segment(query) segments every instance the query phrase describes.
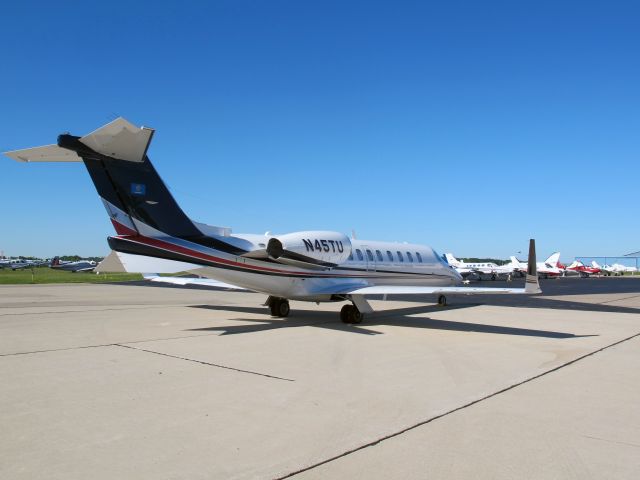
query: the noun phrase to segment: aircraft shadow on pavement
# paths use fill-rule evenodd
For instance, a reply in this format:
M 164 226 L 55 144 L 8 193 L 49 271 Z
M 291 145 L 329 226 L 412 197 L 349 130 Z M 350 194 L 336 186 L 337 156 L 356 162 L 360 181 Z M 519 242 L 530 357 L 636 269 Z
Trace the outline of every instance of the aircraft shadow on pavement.
M 268 310 L 264 307 L 248 307 L 233 305 L 193 305 L 192 308 L 264 315 L 264 319 L 237 318 L 232 320 L 251 323 L 239 325 L 215 326 L 189 329 L 186 331 L 217 331 L 224 335 L 251 333 L 285 328 L 314 327 L 366 335 L 378 335 L 384 333 L 371 328 L 378 326 L 393 326 L 426 329 L 496 334 L 561 339 L 588 337 L 598 335 L 576 335 L 571 333 L 494 325 L 443 320 L 438 320 L 427 317 L 414 317 L 414 315 L 444 310 L 440 307 L 434 306 L 424 306 L 377 312 L 366 316 L 364 323 L 356 325 L 344 324 L 337 317 L 337 312 L 315 311 L 292 311 L 291 316 L 286 318 L 275 318 L 268 316 Z M 479 304 L 464 304 L 447 307 L 447 310 L 473 307 Z
M 451 295 L 450 300 L 451 304 L 448 308 L 466 305 L 470 306 L 487 305 L 505 307 L 530 308 L 560 310 L 583 311 L 610 313 L 625 313 L 640 314 L 640 309 L 636 308 L 604 304 L 559 300 L 542 297 L 537 297 L 513 296 L 511 297 L 501 296 L 497 299 L 495 295 L 479 296 L 474 296 L 474 301 L 468 304 L 465 299 Z M 433 301 L 426 298 L 409 298 L 405 296 L 398 296 L 398 300 L 409 302 L 422 302 Z

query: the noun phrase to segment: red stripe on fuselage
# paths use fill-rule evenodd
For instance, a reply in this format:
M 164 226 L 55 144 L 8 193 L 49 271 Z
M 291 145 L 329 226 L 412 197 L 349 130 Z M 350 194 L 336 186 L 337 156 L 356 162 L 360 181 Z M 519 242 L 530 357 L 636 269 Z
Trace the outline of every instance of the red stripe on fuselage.
M 112 218 L 111 220 L 114 227 L 118 235 L 126 235 L 137 236 L 138 234 L 139 233 L 134 230 L 133 230 L 118 222 L 114 219 Z
M 254 270 L 272 273 L 277 273 L 291 275 L 301 275 L 308 276 L 311 272 L 300 272 L 277 269 L 241 263 L 202 253 L 195 250 L 158 239 L 143 236 L 112 219 L 112 222 L 116 228 L 116 230 L 127 231 L 127 234 L 121 235 L 118 238 L 148 245 L 199 259 L 231 266 L 240 267 L 245 269 Z M 322 276 L 333 277 L 342 275 L 330 274 L 326 274 L 318 272 L 313 272 L 314 276 Z M 368 275 L 344 275 L 350 277 L 365 277 Z

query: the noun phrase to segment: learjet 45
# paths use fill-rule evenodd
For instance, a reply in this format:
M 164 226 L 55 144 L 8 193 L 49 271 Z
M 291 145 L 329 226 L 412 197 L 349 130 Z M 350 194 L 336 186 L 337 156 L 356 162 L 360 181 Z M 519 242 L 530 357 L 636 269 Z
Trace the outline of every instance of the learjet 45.
M 107 211 L 117 234 L 107 239 L 113 251 L 198 265 L 194 273 L 210 279 L 217 287 L 222 282 L 226 285 L 263 293 L 268 296 L 266 303 L 273 316 L 286 317 L 290 311 L 289 300 L 317 302 L 347 302 L 339 314 L 344 323 L 361 323 L 363 315 L 374 311 L 365 296 L 401 294 L 406 295 L 438 294 L 438 303 L 445 306 L 447 294 L 531 294 L 540 293 L 536 271 L 535 242 L 530 240 L 527 274 L 524 288 L 482 288 L 461 286 L 463 278 L 428 245 L 357 240 L 339 232 L 310 230 L 281 235 L 265 234 L 233 234 L 229 228 L 209 225 L 192 220 L 181 209 L 156 171 L 146 154 L 155 130 L 136 126 L 121 117 L 85 136 L 59 135 L 56 144 L 7 152 L 10 158 L 24 162 L 83 162 Z

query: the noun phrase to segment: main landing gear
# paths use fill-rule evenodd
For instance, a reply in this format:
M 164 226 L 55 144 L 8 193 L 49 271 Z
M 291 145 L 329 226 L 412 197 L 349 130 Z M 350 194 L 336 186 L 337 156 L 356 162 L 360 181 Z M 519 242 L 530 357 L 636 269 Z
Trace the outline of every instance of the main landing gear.
M 358 324 L 362 323 L 364 316 L 358 309 L 355 305 L 348 304 L 343 306 L 340 312 L 340 318 L 343 323 L 350 324 Z
M 269 297 L 266 304 L 270 309 L 271 315 L 274 317 L 278 317 L 283 318 L 288 316 L 290 312 L 290 307 L 289 302 L 286 298 L 273 297 Z
M 441 294 L 441 295 L 438 296 L 437 302 L 438 306 L 444 307 L 447 306 L 447 300 L 446 296 Z

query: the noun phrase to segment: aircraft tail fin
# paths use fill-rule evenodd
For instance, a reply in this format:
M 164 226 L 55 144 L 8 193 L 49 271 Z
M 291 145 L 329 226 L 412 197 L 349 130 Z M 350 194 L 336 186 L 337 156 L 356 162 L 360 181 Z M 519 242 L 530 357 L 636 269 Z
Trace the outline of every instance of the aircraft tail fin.
M 557 267 L 558 262 L 559 264 L 560 256 L 560 252 L 555 252 L 550 256 L 546 259 L 544 263 L 553 267 Z
M 594 259 L 591 263 L 594 268 L 602 269 L 600 268 L 602 268 Z
M 456 266 L 460 265 L 461 262 L 454 257 L 453 254 L 449 253 L 445 253 L 444 255 L 446 260 L 448 264 L 452 266 Z
M 66 134 L 59 135 L 57 145 L 7 152 L 6 155 L 18 161 L 83 161 L 104 204 L 117 233 L 121 235 L 145 234 L 149 236 L 158 236 L 158 231 L 163 234 L 185 239 L 193 239 L 203 237 L 202 233 L 180 208 L 151 163 L 146 153 L 155 131 L 146 127 L 139 128 L 121 117 L 85 136 L 79 137 Z

